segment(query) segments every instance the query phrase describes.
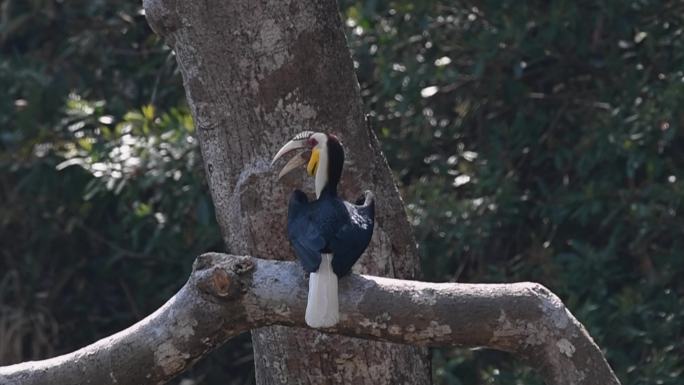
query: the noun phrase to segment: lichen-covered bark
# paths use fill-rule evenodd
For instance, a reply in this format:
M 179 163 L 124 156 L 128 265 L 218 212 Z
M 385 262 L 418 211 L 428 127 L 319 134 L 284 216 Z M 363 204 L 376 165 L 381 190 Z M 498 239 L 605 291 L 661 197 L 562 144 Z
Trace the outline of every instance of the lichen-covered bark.
M 223 237 L 231 252 L 288 260 L 295 258 L 285 237 L 287 201 L 291 190 L 311 184 L 302 174 L 277 183 L 277 171 L 270 167 L 270 159 L 284 142 L 302 129 L 336 133 L 345 145 L 347 159 L 340 188 L 343 196 L 353 200 L 366 188 L 376 193 L 376 230 L 368 251 L 355 268 L 357 272 L 410 279 L 416 277 L 418 261 L 414 243 L 399 194 L 373 133 L 367 130 L 358 87 L 335 1 L 259 0 L 207 1 L 145 0 L 144 5 L 150 26 L 173 47 L 183 78 L 187 96 L 195 121 L 209 183 Z M 333 383 L 378 384 L 428 384 L 431 372 L 426 350 L 339 337 L 325 337 L 313 331 L 274 327 L 253 331 L 257 382 L 261 384 L 310 384 Z
M 486 347 L 510 352 L 539 371 L 548 385 L 620 385 L 602 354 L 582 325 L 575 319 L 558 298 L 541 285 L 532 283 L 500 284 L 440 284 L 355 275 L 340 280 L 340 323 L 317 337 L 326 341 L 338 335 L 421 346 L 447 346 Z M 31 362 L 0 368 L 0 385 L 132 384 L 161 384 L 183 371 L 215 347 L 244 331 L 269 325 L 284 325 L 292 329 L 303 328 L 308 284 L 305 276 L 298 264 L 209 253 L 198 258 L 188 283 L 170 300 L 156 312 L 129 328 L 73 353 L 43 361 Z M 336 368 L 335 381 L 346 381 L 356 370 L 344 357 L 331 363 Z M 368 378 L 384 381 L 387 374 L 384 367 L 372 367 L 368 368 Z M 321 381 L 322 372 L 303 371 L 299 374 L 311 382 Z M 274 381 L 287 380 L 290 375 L 277 366 Z M 324 359 L 327 351 L 316 351 Z

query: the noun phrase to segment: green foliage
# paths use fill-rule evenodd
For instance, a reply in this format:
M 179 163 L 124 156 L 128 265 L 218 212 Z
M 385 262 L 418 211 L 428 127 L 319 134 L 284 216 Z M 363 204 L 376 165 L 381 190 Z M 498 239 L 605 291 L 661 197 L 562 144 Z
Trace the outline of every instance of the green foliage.
M 0 365 L 68 352 L 127 327 L 156 309 L 178 290 L 187 278 L 194 256 L 209 250 L 224 250 L 204 180 L 201 160 L 172 52 L 149 30 L 138 2 L 120 4 L 114 1 L 26 2 L 5 0 L 0 13 L 0 86 L 4 91 L 0 96 L 0 251 Z M 219 356 L 196 367 L 186 376 L 195 380 L 215 381 L 229 377 L 243 382 L 251 376 L 251 348 L 248 334 L 229 344 Z
M 576 2 L 462 1 L 385 2 L 347 3 L 345 13 L 366 103 L 373 112 L 391 167 L 398 172 L 423 254 L 423 270 L 428 279 L 479 282 L 537 280 L 559 294 L 591 332 L 625 384 L 678 384 L 684 367 L 681 325 L 684 321 L 684 287 L 678 277 L 684 276 L 683 247 L 681 236 L 682 185 L 684 104 L 684 7 L 677 1 Z M 531 383 L 528 375 L 500 359 L 500 354 L 478 351 L 465 355 L 477 358 L 465 360 L 463 352 L 454 351 L 437 354 L 436 378 L 439 383 Z

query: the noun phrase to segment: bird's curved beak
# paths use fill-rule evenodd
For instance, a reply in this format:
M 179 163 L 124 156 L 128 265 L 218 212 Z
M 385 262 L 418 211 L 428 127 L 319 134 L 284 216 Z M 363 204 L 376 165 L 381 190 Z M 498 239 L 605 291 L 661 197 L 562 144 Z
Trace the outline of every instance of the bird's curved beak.
M 288 142 L 277 152 L 272 161 L 272 165 L 280 158 L 293 151 L 301 149 L 305 149 L 306 150 L 298 152 L 283 168 L 278 175 L 278 180 L 293 170 L 308 163 L 310 156 L 310 147 L 308 141 L 309 136 L 314 133 L 302 132 L 293 139 Z

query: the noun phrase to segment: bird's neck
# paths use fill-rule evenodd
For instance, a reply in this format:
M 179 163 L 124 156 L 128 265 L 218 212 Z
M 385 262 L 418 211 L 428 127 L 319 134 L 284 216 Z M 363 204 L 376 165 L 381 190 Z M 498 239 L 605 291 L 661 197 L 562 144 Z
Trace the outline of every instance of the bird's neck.
M 315 183 L 316 199 L 320 198 L 324 191 L 330 190 L 330 184 L 331 186 L 329 175 L 329 161 L 327 151 L 320 151 L 318 164 L 315 176 Z M 336 186 L 333 186 L 332 189 L 336 191 Z
M 315 182 L 316 198 L 319 199 L 325 196 L 337 196 L 337 187 L 339 182 L 339 178 L 331 178 L 331 174 L 323 171 L 326 170 L 323 168 L 324 164 L 323 157 L 321 158 L 315 178 Z
M 341 175 L 344 162 L 344 151 L 338 140 L 328 140 L 327 145 L 327 151 L 321 151 L 319 157 L 319 163 L 316 171 L 315 182 L 316 197 L 321 199 L 321 196 L 337 196 L 337 187 L 341 178 Z

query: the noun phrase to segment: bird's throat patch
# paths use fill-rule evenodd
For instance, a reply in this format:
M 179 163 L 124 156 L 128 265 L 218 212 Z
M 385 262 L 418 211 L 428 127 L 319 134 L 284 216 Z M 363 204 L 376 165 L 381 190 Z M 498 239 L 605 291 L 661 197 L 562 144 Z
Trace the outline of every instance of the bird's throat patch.
M 319 160 L 319 149 L 315 148 L 312 151 L 310 159 L 307 166 L 307 172 L 310 176 L 314 176 L 316 172 L 318 166 Z

